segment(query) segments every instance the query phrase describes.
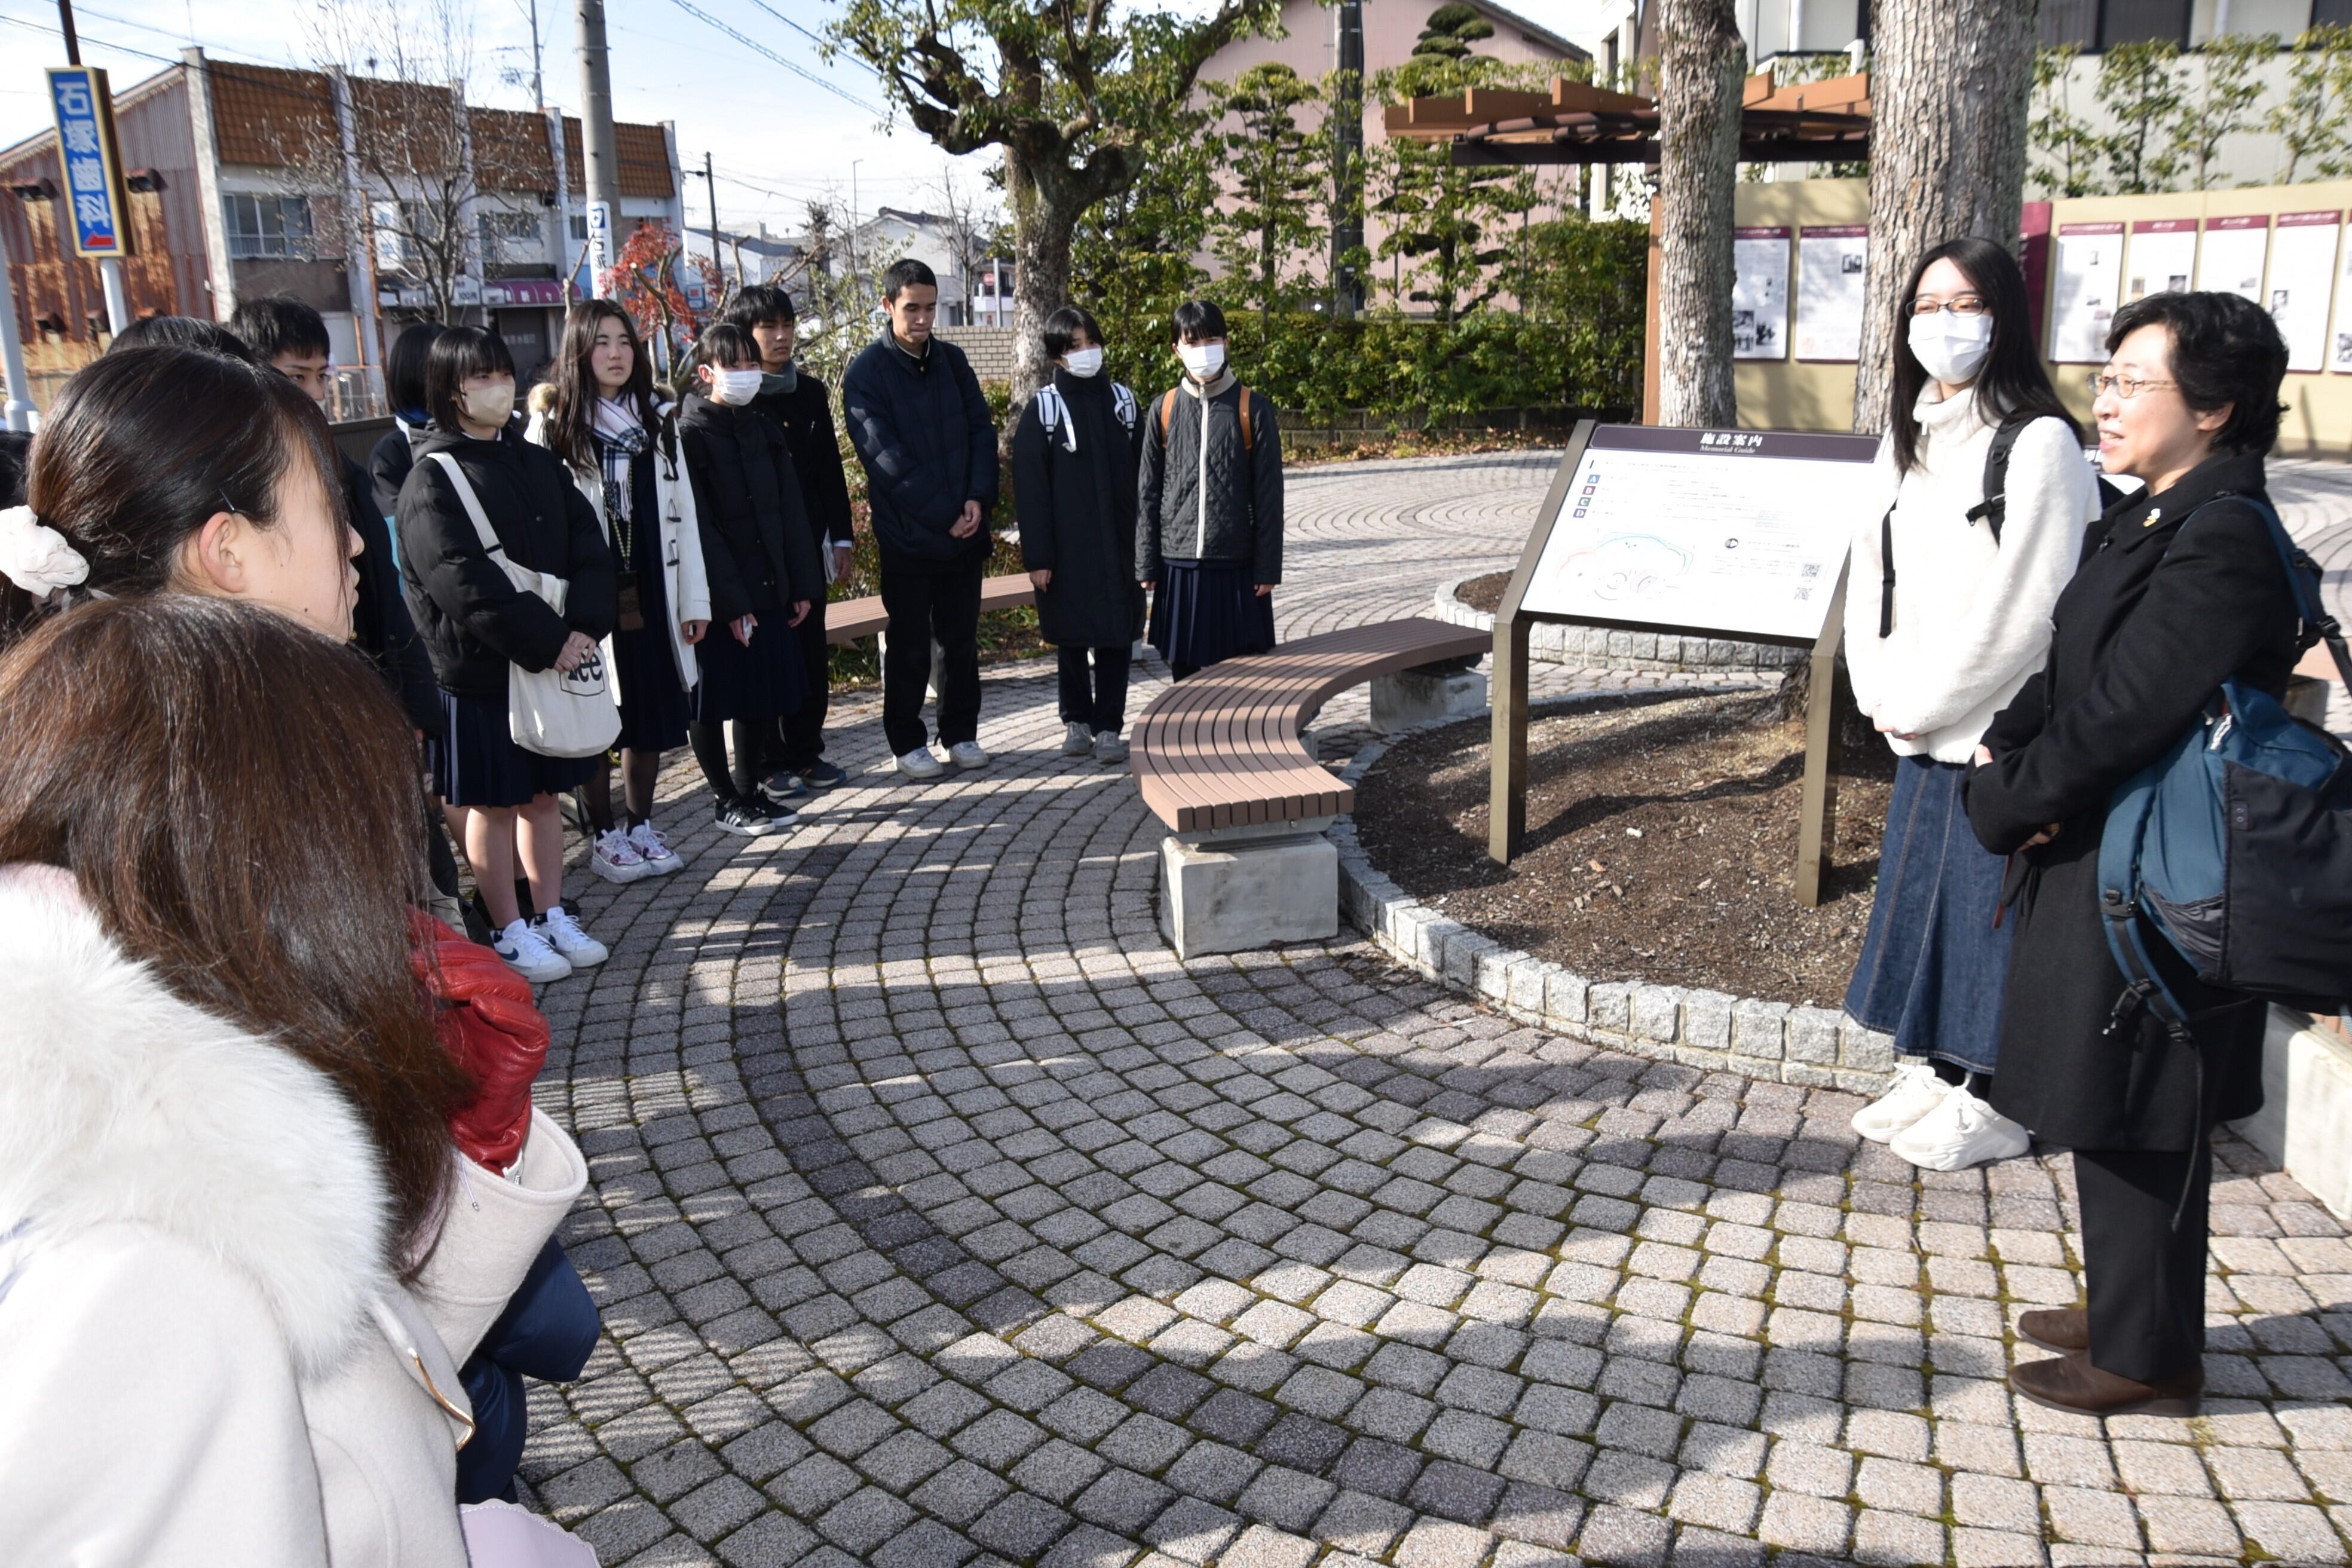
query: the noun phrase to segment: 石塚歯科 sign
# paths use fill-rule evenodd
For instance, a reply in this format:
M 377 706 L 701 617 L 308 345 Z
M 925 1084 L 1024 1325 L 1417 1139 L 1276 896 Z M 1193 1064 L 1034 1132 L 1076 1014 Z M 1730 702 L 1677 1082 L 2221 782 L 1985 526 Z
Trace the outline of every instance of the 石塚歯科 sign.
M 49 68 L 47 74 L 58 134 L 63 195 L 69 220 L 66 226 L 77 256 L 84 258 L 121 258 L 132 253 L 127 221 L 127 204 L 106 75 L 101 68 L 74 66 Z

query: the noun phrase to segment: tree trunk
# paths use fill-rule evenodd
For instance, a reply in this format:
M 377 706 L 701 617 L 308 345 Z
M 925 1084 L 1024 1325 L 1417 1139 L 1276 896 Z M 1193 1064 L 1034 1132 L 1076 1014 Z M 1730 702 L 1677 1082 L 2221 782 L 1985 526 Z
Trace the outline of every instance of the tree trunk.
M 1877 0 L 1871 63 L 1872 126 L 1867 289 L 1853 414 L 1854 430 L 1873 435 L 1885 426 L 1892 361 L 1901 327 L 1900 297 L 1922 255 L 1945 240 L 1977 235 L 2012 247 L 2019 242 L 2038 0 Z
M 1734 212 L 1745 54 L 1730 0 L 1664 0 L 1659 10 L 1660 199 L 1663 205 L 1659 290 L 1659 423 L 1669 426 L 1726 426 L 1736 423 L 1731 312 Z
M 1069 187 L 1074 182 L 1047 172 L 1044 179 L 1025 164 L 1017 149 L 1007 147 L 1004 162 L 1007 190 L 1014 219 L 1015 334 L 1011 409 L 1003 434 L 1008 440 L 1017 416 L 1037 387 L 1050 379 L 1051 371 L 1043 348 L 1043 323 L 1052 312 L 1068 301 L 1073 232 L 1085 205 Z

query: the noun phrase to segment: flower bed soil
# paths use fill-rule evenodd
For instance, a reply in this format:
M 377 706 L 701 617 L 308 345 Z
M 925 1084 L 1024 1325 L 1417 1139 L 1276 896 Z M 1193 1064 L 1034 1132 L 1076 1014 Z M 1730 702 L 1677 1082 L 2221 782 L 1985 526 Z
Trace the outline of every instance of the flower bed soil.
M 1848 744 L 1839 774 L 1836 831 L 1822 905 L 1808 910 L 1794 899 L 1803 750 L 1802 722 L 1765 721 L 1769 696 L 1656 697 L 1536 717 L 1530 725 L 1527 849 L 1507 868 L 1486 858 L 1489 722 L 1483 718 L 1408 736 L 1389 749 L 1359 784 L 1354 823 L 1367 858 L 1410 895 L 1485 936 L 1569 967 L 1590 980 L 1681 984 L 1803 1005 L 1837 1006 L 1858 955 L 1867 922 L 1895 760 L 1882 744 Z
M 1470 608 L 1491 615 L 1496 613 L 1511 574 L 1507 572 L 1500 572 L 1468 579 L 1457 584 L 1454 591 L 1457 600 Z

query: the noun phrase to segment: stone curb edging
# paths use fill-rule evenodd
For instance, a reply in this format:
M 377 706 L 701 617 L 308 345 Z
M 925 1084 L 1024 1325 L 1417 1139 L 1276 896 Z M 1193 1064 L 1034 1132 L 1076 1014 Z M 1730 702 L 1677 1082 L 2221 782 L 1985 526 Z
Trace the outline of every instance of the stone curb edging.
M 1874 1097 L 1886 1089 L 1894 1064 L 1891 1037 L 1862 1027 L 1837 1010 L 1743 998 L 1718 991 L 1638 982 L 1593 982 L 1558 963 L 1499 943 L 1412 898 L 1372 865 L 1359 841 L 1352 817 L 1342 816 L 1327 832 L 1338 850 L 1340 913 L 1384 951 L 1422 974 L 1528 1024 L 1600 1046 L 1697 1068 L 1809 1087 L 1832 1088 Z M 1454 715 L 1366 743 L 1338 776 L 1351 784 L 1358 784 L 1396 740 L 1465 718 Z M 1595 700 L 1582 694 L 1540 703 L 1539 710 Z
M 1803 649 L 1725 639 L 1539 623 L 1531 629 L 1528 655 L 1533 661 L 1611 669 L 1780 671 L 1801 662 L 1807 655 Z M 1463 603 L 1456 593 L 1461 584 L 1488 573 L 1476 573 L 1449 578 L 1439 584 L 1433 595 L 1433 618 L 1492 634 L 1495 616 Z

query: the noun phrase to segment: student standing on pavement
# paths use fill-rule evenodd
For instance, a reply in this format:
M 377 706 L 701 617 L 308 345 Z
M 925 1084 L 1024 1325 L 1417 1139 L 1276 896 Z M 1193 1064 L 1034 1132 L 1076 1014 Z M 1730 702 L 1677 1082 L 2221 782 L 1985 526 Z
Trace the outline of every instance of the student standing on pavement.
M 656 403 L 649 363 L 627 313 L 608 300 L 591 300 L 570 307 L 551 375 L 550 409 L 532 420 L 526 437 L 561 458 L 596 512 L 615 559 L 617 619 L 604 650 L 618 689 L 625 823 L 614 815 L 608 772 L 597 759 L 580 793 L 593 832 L 590 869 L 608 880 L 623 883 L 681 869 L 684 863 L 650 819 L 661 754 L 685 745 L 692 712 L 689 694 L 700 677 L 696 647 L 709 629 L 711 612 L 693 489 L 685 472 L 672 405 Z
M 559 979 L 609 956 L 562 903 L 563 834 L 557 793 L 577 787 L 601 761 L 555 758 L 527 751 L 511 739 L 508 709 L 508 667 L 569 671 L 598 652 L 616 620 L 615 571 L 594 510 L 553 455 L 507 435 L 515 399 L 514 366 L 502 339 L 480 328 L 452 328 L 433 345 L 426 375 L 427 430 L 415 445 L 416 462 L 402 489 L 396 514 L 408 599 L 441 686 L 442 723 L 426 738 L 437 795 L 451 807 L 464 808 L 466 850 L 502 958 L 536 984 Z M 437 457 L 455 463 L 508 558 L 568 584 L 564 611 L 516 587 L 482 543 L 457 482 Z M 513 885 L 519 856 L 537 915 L 524 921 Z
M 2034 1402 L 2079 1415 L 2197 1414 L 2202 1393 L 2212 1128 L 2262 1109 L 2266 1007 L 2257 999 L 2200 984 L 2165 942 L 2147 942 L 2158 972 L 2189 1016 L 2178 1036 L 2128 992 L 2103 927 L 2098 862 L 2106 812 L 2117 787 L 2204 724 L 2207 706 L 2231 678 L 2276 698 L 2288 682 L 2302 630 L 2288 577 L 2264 517 L 2265 457 L 2277 437 L 2288 351 L 2267 310 L 2231 293 L 2154 293 L 2118 309 L 2106 341 L 2109 363 L 2092 378 L 2101 466 L 2145 483 L 2105 512 L 2084 540 L 2078 570 L 2055 605 L 2050 658 L 1990 723 L 1967 785 L 1967 811 L 1986 849 L 2021 859 L 2011 972 L 2001 1018 L 2001 1066 L 1992 1100 L 2047 1142 L 2070 1148 L 2080 1204 L 2086 1309 L 2025 1312 L 2018 1333 L 2062 1355 L 2012 1366 L 2011 1388 Z
M 1900 1065 L 1890 1090 L 1853 1117 L 1854 1130 L 1924 1169 L 1955 1171 L 2027 1152 L 2029 1133 L 1990 1104 L 2012 926 L 2001 919 L 2004 858 L 1983 850 L 1968 826 L 1962 795 L 1970 759 L 1986 726 L 2040 666 L 2050 645 L 2050 611 L 2072 574 L 2084 526 L 2097 512 L 2095 479 L 2033 346 L 2023 274 L 2006 248 L 1982 238 L 1959 238 L 1927 251 L 1906 292 L 1908 331 L 1892 366 L 1894 419 L 1879 450 L 1880 501 L 1853 520 L 1852 574 L 1843 637 L 1856 700 L 1899 759 L 1868 932 L 1843 1007 L 1860 1025 L 1893 1037 Z
M 688 736 L 716 798 L 717 825 L 724 831 L 752 837 L 788 826 L 796 813 L 767 793 L 762 782 L 772 771 L 775 721 L 797 710 L 806 683 L 795 629 L 824 594 L 823 574 L 783 431 L 751 407 L 763 374 L 751 334 L 723 322 L 708 330 L 697 344 L 697 382 L 679 421 L 685 462 L 694 485 L 713 629 L 698 645 L 701 670 Z M 735 748 L 730 766 L 727 727 L 731 721 Z
M 1043 330 L 1045 353 L 1055 368 L 1051 381 L 1033 397 L 1015 427 L 1013 457 L 1023 560 L 1036 591 L 1041 634 L 1057 647 L 1060 716 L 1066 724 L 1065 755 L 1092 754 L 1107 766 L 1126 760 L 1128 745 L 1121 736 L 1133 641 L 1142 626 L 1143 596 L 1132 568 L 1142 418 L 1133 392 L 1103 375 L 1104 343 L 1096 319 L 1080 308 L 1065 306 L 1047 318 Z
M 394 426 L 380 438 L 372 453 L 369 468 L 374 502 L 389 524 L 395 513 L 399 493 L 414 463 L 414 446 L 430 421 L 425 406 L 425 374 L 431 349 L 446 328 L 436 322 L 419 322 L 402 330 L 386 357 L 385 393 L 394 418 Z
M 1227 364 L 1227 325 L 1214 302 L 1196 300 L 1181 304 L 1173 314 L 1171 338 L 1181 377 L 1150 410 L 1139 469 L 1136 576 L 1153 594 L 1148 637 L 1180 679 L 1224 658 L 1271 650 L 1276 641 L 1270 594 L 1281 579 L 1284 521 L 1281 446 L 1272 404 L 1238 383 Z
M 937 739 L 958 766 L 975 769 L 991 759 L 976 740 L 981 702 L 977 639 L 982 576 L 992 544 L 987 521 L 1000 491 L 996 436 L 981 387 L 961 350 L 933 337 L 938 295 L 936 275 L 919 260 L 901 259 L 884 274 L 885 333 L 854 360 L 844 378 L 843 401 L 851 440 L 867 477 L 870 514 L 880 554 L 880 594 L 890 623 L 884 668 L 884 729 L 900 773 L 916 779 L 936 778 L 943 769 L 930 748 L 921 709 L 932 670 L 931 643 L 940 647 Z
M 854 541 L 851 508 L 836 431 L 826 387 L 795 363 L 797 312 L 787 290 L 762 283 L 740 289 L 729 305 L 725 321 L 751 333 L 759 350 L 762 388 L 751 405 L 782 427 L 811 528 L 817 539 L 828 585 L 847 576 Z M 770 779 L 771 791 L 782 795 L 836 787 L 846 778 L 842 769 L 824 759 L 824 731 L 829 703 L 830 651 L 826 635 L 825 597 L 812 599 L 810 613 L 796 629 L 806 679 L 801 707 L 780 721 L 780 771 Z

